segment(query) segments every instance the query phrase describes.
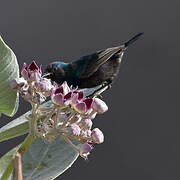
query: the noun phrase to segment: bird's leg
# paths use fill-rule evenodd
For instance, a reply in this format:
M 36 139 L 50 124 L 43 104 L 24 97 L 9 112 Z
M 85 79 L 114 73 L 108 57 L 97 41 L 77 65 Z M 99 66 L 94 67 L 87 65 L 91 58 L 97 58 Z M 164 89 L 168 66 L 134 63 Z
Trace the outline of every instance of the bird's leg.
M 102 93 L 106 90 L 110 88 L 111 88 L 112 85 L 110 84 L 113 82 L 108 81 L 110 82 L 105 82 L 101 87 L 93 92 L 93 93 L 86 97 L 92 98 L 96 97 L 100 97 L 101 100 L 102 98 L 101 92 Z

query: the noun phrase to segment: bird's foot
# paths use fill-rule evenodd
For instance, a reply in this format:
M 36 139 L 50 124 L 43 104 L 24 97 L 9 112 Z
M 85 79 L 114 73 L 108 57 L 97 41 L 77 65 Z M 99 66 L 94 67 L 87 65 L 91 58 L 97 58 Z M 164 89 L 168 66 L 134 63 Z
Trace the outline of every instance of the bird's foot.
M 112 84 L 108 84 L 107 86 L 109 87 L 106 89 L 110 89 L 112 86 Z
M 96 96 L 98 98 L 102 100 L 103 100 L 103 96 L 100 94 Z

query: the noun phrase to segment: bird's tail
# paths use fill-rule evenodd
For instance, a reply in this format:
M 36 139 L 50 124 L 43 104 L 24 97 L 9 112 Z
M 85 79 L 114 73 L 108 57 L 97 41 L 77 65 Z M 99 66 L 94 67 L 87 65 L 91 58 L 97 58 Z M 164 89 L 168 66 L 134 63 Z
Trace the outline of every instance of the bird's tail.
M 135 41 L 139 39 L 140 36 L 144 34 L 145 33 L 139 33 L 137 34 L 129 40 L 123 44 L 125 45 L 123 46 L 127 47 L 131 44 L 135 42 Z

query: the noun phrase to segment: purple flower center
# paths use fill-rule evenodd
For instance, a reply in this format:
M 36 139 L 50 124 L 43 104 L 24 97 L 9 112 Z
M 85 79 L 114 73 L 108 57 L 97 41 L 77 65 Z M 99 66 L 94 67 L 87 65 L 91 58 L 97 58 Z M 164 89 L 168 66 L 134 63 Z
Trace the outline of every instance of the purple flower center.
M 64 94 L 64 92 L 63 87 L 60 87 L 56 89 L 54 93 L 55 94 L 60 94 L 58 93 Z
M 82 101 L 86 104 L 87 109 L 90 109 L 92 105 L 93 99 L 87 98 Z
M 39 71 L 39 68 L 35 62 L 34 60 L 30 65 L 29 64 L 28 70 L 33 71 Z M 26 67 L 26 69 L 27 69 L 27 68 Z
M 65 99 L 67 100 L 71 98 L 72 94 L 72 92 L 70 92 L 64 96 L 64 100 Z
M 78 100 L 79 100 L 83 99 L 84 95 L 83 91 L 79 91 L 78 94 Z

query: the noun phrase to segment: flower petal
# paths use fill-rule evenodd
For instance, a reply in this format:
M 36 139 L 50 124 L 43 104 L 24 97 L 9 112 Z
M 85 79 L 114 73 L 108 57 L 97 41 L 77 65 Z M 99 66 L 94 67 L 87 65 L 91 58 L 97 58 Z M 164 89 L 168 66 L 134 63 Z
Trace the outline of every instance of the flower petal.
M 21 71 L 21 75 L 26 79 L 30 78 L 29 77 L 29 75 L 27 71 L 27 66 L 25 62 Z
M 81 103 L 77 103 L 74 107 L 74 108 L 78 113 L 83 114 L 87 111 L 86 106 L 87 105 L 83 102 Z
M 93 146 L 87 142 L 88 143 L 84 143 L 81 148 L 81 152 L 82 158 L 83 156 L 86 160 L 87 158 L 87 157 L 90 153 L 93 148 Z
M 64 94 L 64 92 L 63 87 L 58 87 L 60 88 L 55 89 L 54 94 L 61 94 L 59 93 Z
M 64 105 L 64 96 L 61 94 L 55 94 L 57 95 L 52 95 L 51 99 L 53 103 L 57 105 L 62 106 Z
M 75 95 L 73 92 L 71 99 L 72 102 L 71 102 L 74 107 L 78 102 L 78 96 L 75 92 Z
M 65 101 L 66 100 L 69 100 L 71 98 L 72 94 L 72 92 L 70 92 L 64 96 Z
M 63 89 L 63 91 L 65 95 L 71 91 L 66 81 L 64 81 L 64 82 L 61 86 Z
M 83 99 L 84 97 L 84 92 L 82 91 L 75 90 L 74 89 L 73 94 L 77 94 L 78 98 L 79 101 Z
M 21 78 L 17 78 L 12 80 L 9 84 L 9 86 L 13 89 L 18 89 L 22 87 L 26 84 L 27 84 L 27 82 L 22 76 Z
M 87 109 L 89 110 L 92 106 L 93 99 L 89 98 L 84 99 L 83 101 L 86 105 Z
M 36 82 L 40 80 L 41 78 L 41 74 L 39 72 L 35 71 L 31 72 L 29 72 L 30 76 L 29 74 L 29 80 L 32 81 L 36 81 Z
M 28 66 L 27 70 L 30 71 L 28 70 L 33 71 L 39 71 L 39 67 L 37 65 L 35 61 L 31 61 L 33 62 Z
M 84 97 L 84 92 L 83 91 L 79 91 L 78 94 L 78 99 L 79 101 L 83 99 Z

